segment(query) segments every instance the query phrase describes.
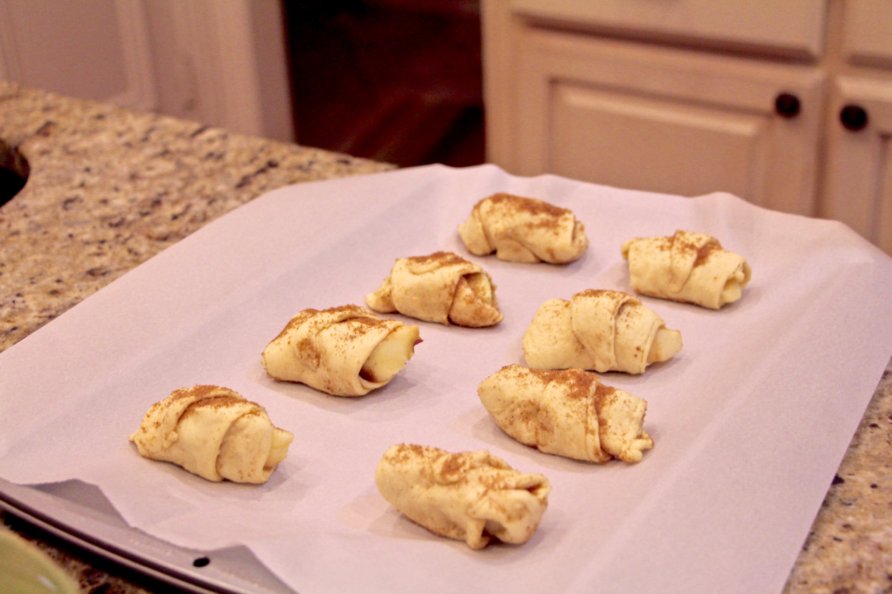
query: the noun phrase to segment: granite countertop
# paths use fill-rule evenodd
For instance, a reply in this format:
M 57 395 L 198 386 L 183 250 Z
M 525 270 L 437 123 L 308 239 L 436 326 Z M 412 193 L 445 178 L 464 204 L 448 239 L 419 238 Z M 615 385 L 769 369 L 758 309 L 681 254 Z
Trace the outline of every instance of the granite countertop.
M 113 280 L 214 219 L 269 190 L 293 183 L 384 171 L 392 166 L 310 148 L 240 135 L 190 122 L 62 97 L 0 82 L 0 163 L 25 168 L 22 161 L 10 157 L 14 150 L 24 157 L 31 171 L 27 183 L 17 196 L 0 208 L 0 351 L 5 350 Z M 892 592 L 892 368 L 887 368 L 829 491 L 790 576 L 785 592 Z M 69 570 L 87 592 L 136 592 L 158 588 L 158 584 L 62 543 L 7 513 L 3 522 L 38 544 Z

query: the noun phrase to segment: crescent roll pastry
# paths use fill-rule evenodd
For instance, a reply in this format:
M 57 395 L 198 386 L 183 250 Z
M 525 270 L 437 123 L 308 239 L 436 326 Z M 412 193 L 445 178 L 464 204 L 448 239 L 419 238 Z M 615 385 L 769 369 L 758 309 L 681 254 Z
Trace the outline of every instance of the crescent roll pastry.
M 275 379 L 303 383 L 320 391 L 339 396 L 362 396 L 389 383 L 414 354 L 414 347 L 420 340 L 418 327 L 395 320 L 385 320 L 364 308 L 354 305 L 348 305 L 322 310 L 306 309 L 294 316 L 276 338 L 271 341 L 262 352 L 262 360 L 267 373 Z
M 581 368 L 600 372 L 619 371 L 631 374 L 642 374 L 649 364 L 668 360 L 682 349 L 681 332 L 666 328 L 662 318 L 644 305 L 635 297 L 623 292 L 608 290 L 587 290 L 576 294 L 570 300 L 552 299 L 545 302 L 539 307 L 524 335 L 522 343 L 525 360 L 530 367 L 540 369 Z
M 470 327 L 483 327 L 495 325 L 503 319 L 495 298 L 495 286 L 487 273 L 479 266 L 451 252 L 436 252 L 430 255 L 397 259 L 390 274 L 376 291 L 365 296 L 368 306 L 376 311 L 385 313 L 396 312 L 417 319 L 449 325 L 450 323 Z
M 166 398 L 152 405 L 145 415 L 138 430 L 128 438 L 135 444 L 140 455 L 155 460 L 172 462 L 197 475 L 212 481 L 228 480 L 243 483 L 264 483 L 286 455 L 293 438 L 291 433 L 273 425 L 264 408 L 228 388 L 210 385 L 198 385 L 193 387 L 177 389 Z
M 459 234 L 468 250 L 475 255 L 482 256 L 495 252 L 499 259 L 516 262 L 531 262 L 566 263 L 578 259 L 586 250 L 588 243 L 583 224 L 577 220 L 571 211 L 540 200 L 503 193 L 498 193 L 481 200 L 474 206 L 469 217 L 459 228 Z
M 622 247 L 623 257 L 628 260 L 632 288 L 639 293 L 654 297 L 696 304 L 706 308 L 718 309 L 741 298 L 743 289 L 751 277 L 751 268 L 742 256 L 725 250 L 717 239 L 709 235 L 678 230 L 674 235 L 665 237 L 638 238 L 627 241 Z
M 520 443 L 538 448 L 542 452 L 589 462 L 602 463 L 614 458 L 630 463 L 640 462 L 645 451 L 653 447 L 653 439 L 642 429 L 647 402 L 626 392 L 602 384 L 594 373 L 578 369 L 559 370 L 533 370 L 517 365 L 508 365 L 484 380 L 477 389 L 480 400 L 502 430 Z
M 505 543 L 520 544 L 529 540 L 535 531 L 546 508 L 550 485 L 544 476 L 516 471 L 503 461 L 485 451 L 452 453 L 437 448 L 410 444 L 400 444 L 389 447 L 378 464 L 375 476 L 377 487 L 384 498 L 411 520 L 436 534 L 465 542 L 471 549 L 483 549 L 493 537 Z

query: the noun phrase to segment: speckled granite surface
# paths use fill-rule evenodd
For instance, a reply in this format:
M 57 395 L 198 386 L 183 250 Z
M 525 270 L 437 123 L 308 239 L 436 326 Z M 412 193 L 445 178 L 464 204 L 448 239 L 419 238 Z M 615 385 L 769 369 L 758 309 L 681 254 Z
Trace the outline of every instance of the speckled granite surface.
M 0 153 L 14 146 L 26 157 L 32 172 L 24 189 L 0 210 L 0 352 L 131 269 L 217 217 L 267 191 L 287 184 L 386 170 L 390 166 L 312 149 L 242 136 L 188 122 L 64 98 L 0 83 Z M 872 400 L 789 579 L 785 592 L 867 593 L 892 592 L 892 371 L 889 367 Z M 87 592 L 136 592 L 159 589 L 159 585 L 71 549 L 6 515 L 4 522 L 37 541 L 74 574 Z M 0 155 L 0 164 L 12 162 Z

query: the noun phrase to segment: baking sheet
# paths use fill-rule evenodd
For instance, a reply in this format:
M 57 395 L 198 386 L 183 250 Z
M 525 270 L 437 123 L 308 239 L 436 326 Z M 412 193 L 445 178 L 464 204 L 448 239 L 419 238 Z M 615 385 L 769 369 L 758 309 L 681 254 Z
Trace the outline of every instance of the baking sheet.
M 585 592 L 780 591 L 892 349 L 892 260 L 841 224 L 766 211 L 724 193 L 693 199 L 597 186 L 551 176 L 516 178 L 490 165 L 464 169 L 430 166 L 362 177 L 293 186 L 274 191 L 226 215 L 134 270 L 0 355 L 0 477 L 17 484 L 36 484 L 76 479 L 99 487 L 130 526 L 184 548 L 207 550 L 244 545 L 283 581 L 299 592 L 504 590 Z M 540 302 L 590 288 L 629 289 L 619 246 L 633 236 L 670 234 L 678 228 L 708 232 L 748 259 L 755 275 L 741 302 L 718 312 L 652 299 L 642 299 L 685 337 L 682 354 L 638 377 L 604 373 L 604 381 L 648 400 L 646 428 L 657 444 L 639 465 L 590 465 L 548 456 L 516 443 L 498 430 L 476 398 L 476 384 L 505 364 L 521 361 L 520 337 Z M 583 259 L 566 266 L 514 264 L 474 257 L 494 278 L 505 320 L 495 328 L 475 330 L 421 323 L 423 340 L 406 369 L 387 387 L 360 399 L 333 398 L 302 386 L 270 381 L 261 367 L 259 352 L 297 310 L 361 302 L 387 274 L 395 258 L 446 249 L 466 255 L 455 230 L 477 200 L 497 190 L 535 196 L 572 209 L 585 224 L 592 245 Z M 487 449 L 523 471 L 544 473 L 554 485 L 549 508 L 533 540 L 522 546 L 493 546 L 475 553 L 461 543 L 436 537 L 401 517 L 375 492 L 374 467 L 387 446 L 406 440 L 454 450 Z M 140 459 L 127 439 L 150 404 L 179 387 L 198 383 L 226 384 L 265 406 L 274 422 L 296 434 L 289 456 L 265 486 L 210 483 L 172 466 Z
M 255 594 L 280 594 L 293 591 L 257 560 L 244 545 L 213 550 L 188 550 L 129 527 L 97 487 L 75 480 L 29 487 L 19 485 L 0 479 L 0 508 L 51 534 L 94 554 L 134 570 L 180 592 L 213 593 L 248 592 Z M 154 586 L 142 584 L 151 590 Z

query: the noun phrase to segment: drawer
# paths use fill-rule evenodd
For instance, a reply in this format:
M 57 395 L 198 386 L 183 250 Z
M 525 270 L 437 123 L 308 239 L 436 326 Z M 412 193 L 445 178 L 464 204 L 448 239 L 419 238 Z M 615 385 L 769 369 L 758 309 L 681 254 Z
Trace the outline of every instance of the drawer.
M 871 66 L 892 68 L 892 3 L 888 0 L 860 0 L 856 2 L 848 2 L 844 3 L 842 51 L 843 57 L 851 65 Z
M 790 56 L 816 58 L 822 54 L 827 5 L 825 0 L 671 0 L 599 0 L 595 1 L 565 0 L 510 0 L 512 13 L 534 23 L 606 32 L 610 34 L 638 38 L 649 37 L 655 40 L 688 44 L 703 44 L 726 49 Z M 875 0 L 882 5 L 887 0 Z

